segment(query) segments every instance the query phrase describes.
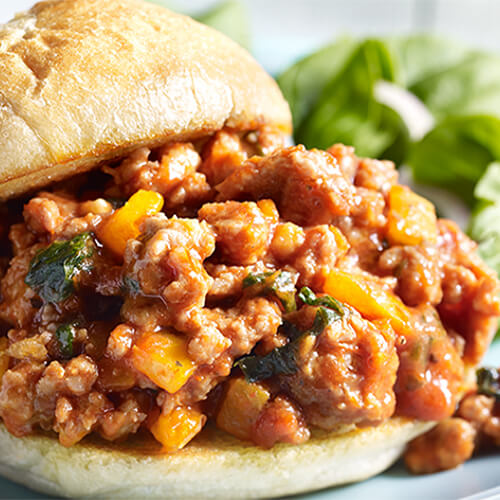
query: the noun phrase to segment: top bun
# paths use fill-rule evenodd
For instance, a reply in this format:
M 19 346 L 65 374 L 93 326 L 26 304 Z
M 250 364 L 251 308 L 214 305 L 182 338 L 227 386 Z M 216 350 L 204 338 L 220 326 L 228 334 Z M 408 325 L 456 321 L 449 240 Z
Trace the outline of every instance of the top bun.
M 31 10 L 0 26 L 0 137 L 0 198 L 4 199 L 92 168 L 102 162 L 122 155 L 139 146 L 154 146 L 170 140 L 186 140 L 214 132 L 226 126 L 241 130 L 251 130 L 263 124 L 269 124 L 289 133 L 291 129 L 290 111 L 276 84 L 246 51 L 223 35 L 184 16 L 173 13 L 161 7 L 136 0 L 53 0 L 36 4 Z

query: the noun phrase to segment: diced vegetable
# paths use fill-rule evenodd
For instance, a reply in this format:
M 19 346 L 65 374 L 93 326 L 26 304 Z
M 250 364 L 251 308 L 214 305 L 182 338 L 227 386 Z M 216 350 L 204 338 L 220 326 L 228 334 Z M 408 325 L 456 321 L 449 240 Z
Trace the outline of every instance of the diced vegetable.
M 1 386 L 1 381 L 4 374 L 8 369 L 9 365 L 9 357 L 7 353 L 8 344 L 8 340 L 7 337 L 3 337 L 1 338 L 0 339 L 0 388 Z
M 244 378 L 239 377 L 230 380 L 228 384 L 228 388 L 217 415 L 216 422 L 219 427 L 229 433 L 241 439 L 250 439 L 252 427 L 270 397 L 270 392 L 260 384 L 247 382 Z
M 318 307 L 312 327 L 304 332 L 300 332 L 293 324 L 286 322 L 282 325 L 281 330 L 285 332 L 290 340 L 288 344 L 274 349 L 265 356 L 250 355 L 241 358 L 234 364 L 241 369 L 245 377 L 248 382 L 255 382 L 267 379 L 277 375 L 288 375 L 297 372 L 296 355 L 301 340 L 308 335 L 319 336 L 328 325 L 342 318 L 344 314 L 344 308 L 335 301 L 332 308 L 322 306 Z
M 498 400 L 500 400 L 500 374 L 497 369 L 491 368 L 482 368 L 477 371 L 477 379 L 478 393 L 494 397 Z
M 207 418 L 202 413 L 190 408 L 178 407 L 170 413 L 166 415 L 161 415 L 150 428 L 150 430 L 156 440 L 162 444 L 165 452 L 174 452 L 182 448 L 200 432 Z
M 399 333 L 408 333 L 411 329 L 409 322 L 410 320 L 410 311 L 397 296 L 391 292 L 384 289 L 379 285 L 368 277 L 362 274 L 355 274 L 335 269 L 325 275 L 324 291 L 342 302 L 350 305 L 356 309 L 364 316 L 369 319 L 388 319 L 395 330 Z
M 25 283 L 37 292 L 45 302 L 56 303 L 67 299 L 74 291 L 74 284 L 73 279 L 78 271 L 87 270 L 91 267 L 90 258 L 93 254 L 93 243 L 90 233 L 83 233 L 67 241 L 57 241 L 46 248 L 37 253 L 31 262 L 28 273 L 25 279 Z
M 136 369 L 150 378 L 153 382 L 166 391 L 172 394 L 176 392 L 184 385 L 196 368 L 195 364 L 188 356 L 187 351 L 186 340 L 171 333 L 153 333 L 143 335 L 132 349 L 132 360 Z
M 97 232 L 99 240 L 108 248 L 118 256 L 123 256 L 126 246 L 128 240 L 135 238 L 140 234 L 139 226 L 143 219 L 148 216 L 153 215 L 161 211 L 164 201 L 162 195 L 153 191 L 139 190 L 129 198 L 125 205 L 117 210 L 99 227 Z
M 243 279 L 243 288 L 251 288 L 254 293 L 261 295 L 274 294 L 280 301 L 287 313 L 296 310 L 295 295 L 296 292 L 294 275 L 287 271 L 278 270 L 259 274 L 249 274 Z
M 56 338 L 58 342 L 58 346 L 62 356 L 65 358 L 69 358 L 73 357 L 73 345 L 75 337 L 76 330 L 74 325 L 70 324 L 65 324 L 58 327 L 56 331 Z
M 389 204 L 387 238 L 391 245 L 418 245 L 424 242 L 435 244 L 437 240 L 437 232 L 436 215 L 434 205 L 427 200 L 414 193 L 407 186 L 395 185 L 391 189 L 389 195 Z

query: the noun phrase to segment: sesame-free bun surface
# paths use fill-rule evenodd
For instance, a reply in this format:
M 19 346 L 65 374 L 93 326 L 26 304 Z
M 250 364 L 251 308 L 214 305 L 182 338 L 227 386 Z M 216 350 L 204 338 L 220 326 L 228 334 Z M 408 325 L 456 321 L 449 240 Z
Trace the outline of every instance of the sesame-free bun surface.
M 104 447 L 86 443 L 67 448 L 62 447 L 55 439 L 46 436 L 14 437 L 0 423 L 0 473 L 11 480 L 45 493 L 75 498 L 82 497 L 102 498 L 225 499 L 273 497 L 315 490 L 364 479 L 383 471 L 399 457 L 407 442 L 432 427 L 433 423 L 394 418 L 377 427 L 371 427 L 338 435 L 318 433 L 302 446 L 279 444 L 268 450 L 245 444 L 213 428 L 207 429 L 184 449 L 174 454 L 142 453 L 126 451 L 122 448 Z
M 153 146 L 174 139 L 188 139 L 210 133 L 226 126 L 247 131 L 262 124 L 271 124 L 288 133 L 291 127 L 290 111 L 276 84 L 248 53 L 223 35 L 184 16 L 173 13 L 159 6 L 137 0 L 52 0 L 36 4 L 32 9 L 0 27 L 0 200 L 92 168 L 101 162 L 120 156 L 141 145 Z

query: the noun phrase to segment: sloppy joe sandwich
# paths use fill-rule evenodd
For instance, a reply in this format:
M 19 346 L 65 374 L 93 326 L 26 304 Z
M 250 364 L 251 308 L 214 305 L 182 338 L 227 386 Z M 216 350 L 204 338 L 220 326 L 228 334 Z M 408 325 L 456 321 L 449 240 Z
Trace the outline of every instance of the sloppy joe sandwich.
M 451 221 L 437 219 L 433 204 L 398 183 L 398 174 L 391 162 L 359 158 L 349 146 L 334 145 L 326 151 L 284 146 L 291 129 L 289 109 L 275 83 L 243 49 L 212 29 L 157 6 L 133 0 L 54 0 L 42 2 L 0 28 L 0 196 L 3 200 L 0 320 L 0 472 L 9 478 L 46 493 L 75 497 L 247 498 L 291 494 L 362 479 L 382 471 L 398 457 L 408 441 L 454 413 L 458 397 L 467 388 L 466 371 L 480 361 L 495 331 L 499 312 L 497 276 L 478 257 L 475 244 Z

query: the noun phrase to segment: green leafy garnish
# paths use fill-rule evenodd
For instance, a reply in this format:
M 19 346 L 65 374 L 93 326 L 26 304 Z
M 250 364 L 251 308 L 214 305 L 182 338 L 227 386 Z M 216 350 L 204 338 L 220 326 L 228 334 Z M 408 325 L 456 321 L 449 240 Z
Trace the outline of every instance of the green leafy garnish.
M 322 305 L 318 307 L 312 327 L 304 332 L 301 332 L 292 324 L 286 321 L 282 327 L 282 331 L 285 331 L 290 340 L 288 344 L 274 349 L 265 356 L 250 355 L 239 359 L 234 365 L 241 369 L 247 381 L 251 382 L 255 382 L 267 379 L 277 375 L 289 375 L 294 373 L 298 370 L 296 359 L 296 355 L 300 340 L 307 335 L 318 336 L 322 333 L 327 326 L 342 318 L 344 314 L 344 309 L 341 304 L 335 301 L 332 308 Z
M 254 293 L 258 295 L 262 295 L 273 294 L 279 299 L 286 313 L 296 310 L 295 296 L 296 292 L 294 275 L 287 271 L 281 271 L 279 270 L 256 274 L 249 273 L 243 280 L 243 288 L 251 288 Z
M 76 334 L 76 327 L 72 324 L 65 324 L 58 327 L 56 331 L 56 336 L 61 354 L 64 358 L 69 358 L 73 357 L 74 352 L 73 347 L 74 341 Z
M 482 258 L 500 275 L 500 163 L 490 163 L 485 172 L 485 173 L 476 186 L 474 193 L 477 200 L 477 203 L 472 215 L 469 227 L 469 233 L 472 238 L 479 242 L 478 251 Z
M 494 397 L 498 400 L 500 400 L 500 375 L 497 369 L 491 368 L 480 368 L 476 373 L 478 390 L 477 388 L 478 393 Z
M 500 158 L 500 119 L 485 115 L 476 115 L 472 116 L 450 117 L 439 124 L 419 142 L 413 146 L 408 162 L 412 168 L 415 180 L 420 183 L 436 185 L 453 192 L 472 207 L 474 203 L 474 188 L 490 163 Z
M 315 147 L 325 149 L 335 142 L 355 145 L 358 155 L 374 157 L 388 157 L 388 150 L 400 151 L 394 144 L 407 141 L 407 130 L 400 116 L 394 111 L 376 100 L 374 93 L 376 83 L 380 80 L 395 81 L 396 75 L 393 60 L 386 44 L 379 40 L 365 40 L 355 49 L 340 72 L 327 82 L 318 99 L 295 133 L 295 138 L 298 143 L 304 143 L 308 148 Z M 397 162 L 403 158 L 394 158 Z
M 60 302 L 71 296 L 74 291 L 73 277 L 80 271 L 89 269 L 91 265 L 90 258 L 93 254 L 93 244 L 91 234 L 83 233 L 67 241 L 57 241 L 46 248 L 37 253 L 31 262 L 28 273 L 25 279 L 25 283 L 38 293 L 45 302 L 54 303 Z
M 299 292 L 298 296 L 305 304 L 313 306 L 323 306 L 342 317 L 345 312 L 344 308 L 341 302 L 334 298 L 329 295 L 325 295 L 318 298 L 311 289 L 307 287 L 302 287 Z

